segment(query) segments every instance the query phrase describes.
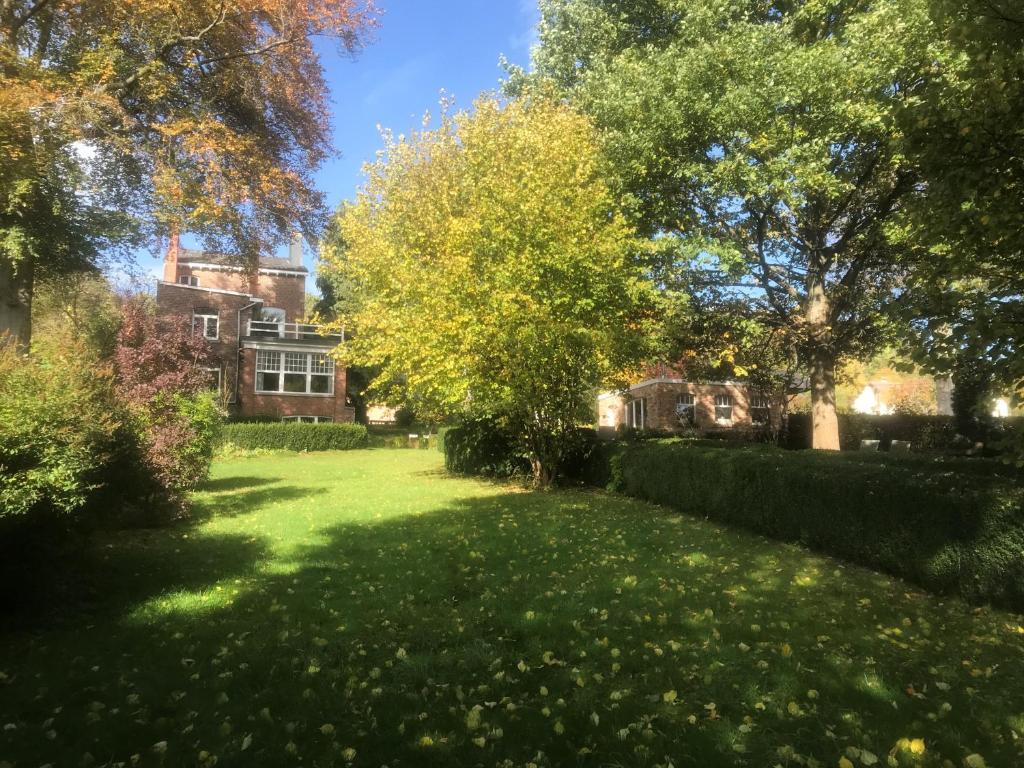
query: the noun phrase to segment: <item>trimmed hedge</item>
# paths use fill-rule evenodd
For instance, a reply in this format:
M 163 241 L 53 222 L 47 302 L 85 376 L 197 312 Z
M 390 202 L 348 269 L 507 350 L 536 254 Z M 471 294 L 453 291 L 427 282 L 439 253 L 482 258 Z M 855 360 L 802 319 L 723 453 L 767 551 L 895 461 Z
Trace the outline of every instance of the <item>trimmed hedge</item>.
M 915 450 L 944 450 L 962 446 L 963 439 L 958 437 L 954 416 L 906 414 L 877 415 L 842 413 L 838 417 L 839 421 L 840 441 L 842 450 L 858 450 L 861 439 L 880 440 L 882 449 L 887 450 L 892 440 L 910 441 Z M 809 413 L 793 413 L 788 416 L 787 430 L 783 442 L 786 447 L 796 449 L 809 448 L 811 444 L 811 421 Z M 1024 429 L 1024 418 L 1001 419 L 996 426 L 1006 430 Z
M 367 447 L 367 428 L 361 424 L 341 423 L 324 423 L 320 424 L 279 422 L 239 422 L 223 425 L 220 435 L 220 445 L 230 444 L 242 450 L 255 450 L 259 449 L 305 451 L 347 450 Z
M 988 471 L 970 473 L 955 470 L 960 462 L 920 462 L 901 458 L 853 460 L 837 454 L 790 452 L 766 447 L 711 448 L 664 441 L 608 447 L 594 457 L 600 466 L 588 468 L 591 478 L 609 477 L 608 488 L 639 498 L 808 547 L 899 576 L 940 594 L 957 594 L 971 602 L 989 602 L 1024 611 L 1024 486 L 1020 479 Z

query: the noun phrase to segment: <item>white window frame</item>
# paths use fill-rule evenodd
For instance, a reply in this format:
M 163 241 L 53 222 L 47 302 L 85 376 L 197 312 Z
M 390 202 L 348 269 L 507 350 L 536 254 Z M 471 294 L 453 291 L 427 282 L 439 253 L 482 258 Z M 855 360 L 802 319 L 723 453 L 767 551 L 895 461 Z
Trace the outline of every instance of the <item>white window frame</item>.
M 222 368 L 218 366 L 219 367 L 201 367 L 201 370 L 211 373 L 216 373 L 216 388 L 215 390 L 217 394 L 221 394 L 222 390 Z
M 193 312 L 193 329 L 195 332 L 197 320 L 202 321 L 202 331 L 201 335 L 206 339 L 215 341 L 219 339 L 219 314 L 203 313 Z M 210 335 L 210 321 L 213 320 L 213 335 Z
M 759 426 L 766 426 L 770 424 L 771 416 L 771 409 L 770 400 L 767 396 L 761 395 L 753 395 L 750 399 L 750 415 L 752 424 Z M 755 418 L 755 414 L 763 414 L 763 419 Z
M 194 275 L 182 275 L 177 280 L 178 284 L 186 285 L 193 287 L 199 287 L 199 277 Z
M 284 351 L 257 349 L 257 354 L 254 390 L 256 394 L 270 394 L 321 397 L 334 397 L 335 363 L 328 353 L 291 350 Z M 294 391 L 285 389 L 285 377 L 303 375 L 305 379 L 305 391 Z M 272 373 L 278 375 L 278 389 L 261 388 L 261 373 Z M 326 392 L 313 392 L 312 387 L 314 377 L 323 377 L 327 379 L 328 388 Z
M 627 426 L 636 429 L 644 430 L 646 423 L 646 396 L 640 398 L 636 398 L 627 403 L 626 408 Z
M 714 396 L 715 410 L 715 419 L 716 423 L 724 425 L 731 425 L 733 421 L 734 398 L 729 394 L 717 394 Z
M 677 418 L 681 424 L 686 424 L 690 426 L 696 426 L 696 399 L 694 393 L 679 393 L 676 398 L 676 404 L 675 411 Z
M 311 423 L 333 423 L 335 418 L 328 416 L 292 415 L 282 417 L 282 422 Z

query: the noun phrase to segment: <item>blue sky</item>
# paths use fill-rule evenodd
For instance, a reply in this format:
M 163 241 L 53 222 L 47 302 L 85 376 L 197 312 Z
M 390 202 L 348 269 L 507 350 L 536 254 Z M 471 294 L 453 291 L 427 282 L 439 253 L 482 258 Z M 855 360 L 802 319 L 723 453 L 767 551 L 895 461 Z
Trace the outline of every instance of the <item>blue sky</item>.
M 499 64 L 501 54 L 513 63 L 527 65 L 539 15 L 535 0 L 375 0 L 382 12 L 379 26 L 355 58 L 343 55 L 325 44 L 320 52 L 331 94 L 333 144 L 340 155 L 326 162 L 316 177 L 332 211 L 343 200 L 351 198 L 362 180 L 361 166 L 382 146 L 378 126 L 407 134 L 420 127 L 425 110 L 436 115 L 441 91 L 455 98 L 458 107 L 468 106 L 478 93 L 498 87 L 504 73 Z M 140 263 L 149 274 L 159 274 L 159 264 L 150 256 L 140 256 Z M 306 266 L 313 269 L 313 253 L 307 252 Z M 310 279 L 307 290 L 314 289 Z

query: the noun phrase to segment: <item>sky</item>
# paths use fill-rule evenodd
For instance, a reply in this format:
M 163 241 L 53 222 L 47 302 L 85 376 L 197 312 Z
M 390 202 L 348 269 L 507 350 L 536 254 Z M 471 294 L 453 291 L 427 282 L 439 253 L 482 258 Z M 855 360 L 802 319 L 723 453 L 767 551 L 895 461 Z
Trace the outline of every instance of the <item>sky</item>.
M 381 14 L 378 27 L 355 57 L 340 53 L 325 41 L 319 49 L 331 95 L 333 144 L 338 154 L 323 165 L 315 178 L 332 211 L 342 201 L 353 197 L 362 180 L 361 166 L 382 146 L 379 127 L 406 134 L 420 128 L 426 110 L 436 116 L 441 92 L 455 99 L 457 107 L 468 107 L 479 93 L 497 88 L 505 74 L 498 61 L 502 55 L 514 64 L 527 66 L 539 16 L 535 0 L 375 0 Z M 160 263 L 152 255 L 141 256 L 139 266 L 151 275 L 160 275 Z M 315 265 L 312 250 L 307 247 L 306 266 L 312 271 Z M 307 291 L 314 291 L 313 279 L 308 280 Z

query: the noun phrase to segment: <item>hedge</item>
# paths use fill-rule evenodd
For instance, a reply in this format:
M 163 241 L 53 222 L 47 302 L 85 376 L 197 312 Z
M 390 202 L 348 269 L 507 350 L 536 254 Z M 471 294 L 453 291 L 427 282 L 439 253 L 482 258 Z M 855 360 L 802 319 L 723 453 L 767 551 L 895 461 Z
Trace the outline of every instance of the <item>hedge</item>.
M 958 472 L 960 461 L 931 463 L 897 457 L 851 458 L 835 454 L 785 451 L 763 446 L 744 448 L 712 448 L 671 441 L 648 442 L 608 447 L 594 455 L 598 466 L 587 468 L 591 478 L 609 477 L 608 488 L 684 512 L 739 526 L 783 541 L 798 542 L 816 550 L 897 575 L 939 594 L 956 594 L 973 603 L 989 602 L 1024 611 L 1024 487 L 1019 478 L 995 470 L 995 462 L 974 462 L 982 471 Z
M 915 450 L 943 450 L 961 446 L 963 439 L 958 437 L 954 416 L 907 414 L 877 415 L 846 413 L 838 415 L 841 446 L 843 450 L 858 450 L 861 439 L 880 440 L 882 450 L 887 449 L 892 440 L 910 441 Z M 782 442 L 786 447 L 798 449 L 809 448 L 811 444 L 811 421 L 809 413 L 793 413 L 788 416 L 786 433 Z M 1006 429 L 1024 429 L 1024 418 L 1001 419 L 996 426 Z
M 367 428 L 361 424 L 341 423 L 244 422 L 225 424 L 221 430 L 220 445 L 230 445 L 243 450 L 269 449 L 274 450 L 311 451 L 346 450 L 367 447 Z

